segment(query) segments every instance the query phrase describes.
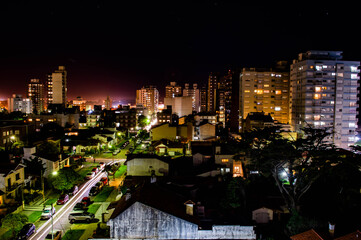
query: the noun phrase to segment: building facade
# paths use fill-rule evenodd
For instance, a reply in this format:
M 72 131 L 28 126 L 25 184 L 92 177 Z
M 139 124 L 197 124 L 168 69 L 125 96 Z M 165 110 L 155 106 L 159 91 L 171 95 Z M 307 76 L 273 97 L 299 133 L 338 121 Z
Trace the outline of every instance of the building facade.
M 290 123 L 290 88 L 289 71 L 285 69 L 277 68 L 274 69 L 243 68 L 240 80 L 240 102 L 239 106 L 240 108 L 239 112 L 241 121 L 245 119 L 250 112 L 263 112 L 271 115 L 273 119 L 281 123 Z
M 39 80 L 41 79 L 30 79 L 29 83 L 28 81 L 27 98 L 31 99 L 32 104 L 33 108 L 33 112 L 39 113 L 43 112 L 44 108 L 44 84 Z
M 66 71 L 64 66 L 59 66 L 57 70 L 56 70 L 52 73 L 47 75 L 47 104 L 61 104 L 65 105 L 67 102 L 67 71 Z
M 190 88 L 190 86 L 187 82 L 185 85 L 185 87 L 183 90 L 183 96 L 187 96 L 192 98 L 192 111 L 199 112 L 200 112 L 200 105 L 201 107 L 200 98 L 200 89 L 198 89 L 197 83 L 193 84 L 193 88 Z
M 357 97 L 359 85 L 360 61 L 347 61 L 343 60 L 342 51 L 307 51 L 309 52 L 299 54 L 298 59 L 293 61 L 291 68 L 292 109 L 292 124 L 297 132 L 301 132 L 301 128 L 307 125 L 315 127 L 328 127 L 333 128 L 334 133 L 329 140 L 333 142 L 336 146 L 343 148 L 347 148 L 355 143 L 355 137 L 357 125 L 357 107 L 358 109 Z
M 216 110 L 216 104 L 218 83 L 219 79 L 218 74 L 212 73 L 210 73 L 208 79 L 207 99 L 207 111 L 211 112 L 215 112 Z
M 182 96 L 182 87 L 176 84 L 178 83 L 174 82 L 170 82 L 170 85 L 167 85 L 165 89 L 165 97 L 169 97 L 169 98 L 173 97 L 177 97 Z
M 11 98 L 8 99 L 8 112 L 20 111 L 20 112 L 28 114 L 32 113 L 32 108 L 33 110 L 31 99 L 27 98 L 22 98 L 22 95 L 13 94 Z
M 147 108 L 149 116 L 157 112 L 158 111 L 159 97 L 159 91 L 153 86 L 146 86 L 141 89 L 136 91 L 136 104 L 139 105 L 141 104 L 142 105 Z

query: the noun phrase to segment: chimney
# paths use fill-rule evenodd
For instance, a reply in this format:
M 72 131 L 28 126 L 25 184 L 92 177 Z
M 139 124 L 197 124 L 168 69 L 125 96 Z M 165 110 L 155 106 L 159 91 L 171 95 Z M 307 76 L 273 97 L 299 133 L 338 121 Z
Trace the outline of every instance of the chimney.
M 125 195 L 125 201 L 127 201 L 131 198 L 131 194 L 129 190 L 130 189 L 128 189 Z
M 190 200 L 188 200 L 188 201 L 183 204 L 186 205 L 186 214 L 189 215 L 193 216 L 194 211 L 193 210 L 193 206 L 196 204 Z
M 334 237 L 335 225 L 334 223 L 329 222 L 329 233 L 332 238 Z

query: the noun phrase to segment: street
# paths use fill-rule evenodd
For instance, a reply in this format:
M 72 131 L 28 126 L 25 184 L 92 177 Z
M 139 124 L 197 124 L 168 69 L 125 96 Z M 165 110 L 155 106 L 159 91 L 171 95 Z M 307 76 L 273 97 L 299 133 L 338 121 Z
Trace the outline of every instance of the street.
M 44 239 L 48 233 L 52 230 L 52 224 L 54 230 L 62 230 L 64 235 L 67 230 L 71 229 L 71 224 L 69 223 L 68 216 L 77 202 L 81 201 L 82 198 L 88 196 L 90 190 L 92 186 L 96 184 L 106 173 L 101 171 L 95 175 L 95 177 L 89 180 L 82 185 L 79 190 L 74 196 L 70 198 L 68 202 L 62 206 L 60 210 L 59 210 L 54 214 L 53 219 L 48 220 L 37 229 L 36 228 L 36 233 L 29 238 L 31 240 Z M 96 221 L 100 221 L 102 219 L 95 219 Z

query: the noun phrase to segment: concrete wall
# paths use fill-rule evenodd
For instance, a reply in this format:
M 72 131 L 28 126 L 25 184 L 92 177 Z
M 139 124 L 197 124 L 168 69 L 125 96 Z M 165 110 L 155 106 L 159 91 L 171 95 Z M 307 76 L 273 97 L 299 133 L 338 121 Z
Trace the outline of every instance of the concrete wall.
M 256 235 L 252 226 L 227 225 L 219 226 L 213 226 L 211 230 L 198 230 L 198 225 L 176 217 L 167 213 L 163 212 L 141 203 L 136 202 L 114 219 L 110 219 L 107 224 L 110 228 L 110 238 L 125 239 L 132 239 L 136 238 L 143 239 L 243 239 L 256 240 Z
M 127 161 L 127 175 L 130 176 L 151 176 L 151 170 L 154 170 L 156 176 L 163 176 L 164 174 L 163 172 L 159 172 L 160 169 L 164 170 L 169 171 L 169 167 L 168 163 L 166 163 L 155 158 L 136 158 L 131 160 Z M 151 166 L 152 168 L 149 167 Z
M 162 139 L 162 138 L 166 138 L 170 140 L 175 140 L 177 135 L 177 127 L 170 127 L 169 124 L 163 124 L 163 125 L 156 127 L 152 129 L 151 130 L 152 141 L 156 141 Z
M 110 238 L 136 238 L 165 239 L 191 239 L 198 234 L 198 225 L 186 221 L 148 206 L 138 202 L 137 202 L 115 218 L 108 221 L 108 226 L 110 226 Z

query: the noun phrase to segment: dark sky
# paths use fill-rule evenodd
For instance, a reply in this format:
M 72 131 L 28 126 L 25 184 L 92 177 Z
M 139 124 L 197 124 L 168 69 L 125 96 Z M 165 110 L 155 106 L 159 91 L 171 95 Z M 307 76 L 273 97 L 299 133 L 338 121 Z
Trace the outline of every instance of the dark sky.
M 1 3 L 0 10 L 0 97 L 5 98 L 14 93 L 25 94 L 27 79 L 38 78 L 45 80 L 46 74 L 56 69 L 58 65 L 65 65 L 68 71 L 68 94 L 70 99 L 81 95 L 84 99 L 104 98 L 108 95 L 115 99 L 129 101 L 135 99 L 135 90 L 145 85 L 155 85 L 163 96 L 165 85 L 173 80 L 183 83 L 205 83 L 209 73 L 237 67 L 270 67 L 278 60 L 291 60 L 297 57 L 298 53 L 310 50 L 342 50 L 346 60 L 361 60 L 359 33 L 359 9 L 353 5 L 329 7 L 312 6 L 308 4 L 297 8 L 293 6 L 246 5 L 232 1 L 150 1 L 146 3 L 139 1 L 28 1 L 8 0 L 8 3 Z

